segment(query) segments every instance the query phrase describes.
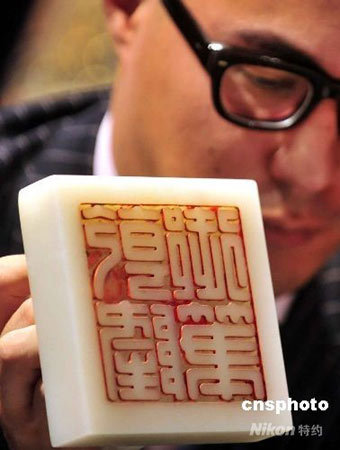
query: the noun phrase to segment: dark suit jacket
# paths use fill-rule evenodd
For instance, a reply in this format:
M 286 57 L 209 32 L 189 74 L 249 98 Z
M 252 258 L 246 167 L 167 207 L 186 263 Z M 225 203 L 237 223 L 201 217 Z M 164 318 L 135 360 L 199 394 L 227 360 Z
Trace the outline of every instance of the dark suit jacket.
M 91 174 L 94 144 L 100 122 L 108 105 L 108 91 L 98 91 L 84 94 L 69 95 L 66 99 L 44 101 L 36 104 L 0 110 L 0 188 L 1 210 L 0 233 L 0 255 L 23 252 L 17 206 L 17 195 L 21 188 L 51 174 Z M 274 438 L 252 445 L 253 449 L 292 448 L 323 449 L 340 448 L 340 255 L 338 255 L 307 285 L 299 293 L 287 320 L 281 328 L 282 341 L 291 398 L 299 401 L 313 398 L 329 400 L 330 408 L 324 412 L 299 412 L 293 414 L 296 428 L 295 436 Z M 322 436 L 301 436 L 299 425 L 318 425 L 322 427 Z M 245 449 L 246 445 L 227 445 L 228 449 Z M 201 446 L 208 450 L 213 446 Z M 314 433 L 309 427 L 309 434 Z
M 109 93 L 107 89 L 99 91 L 70 95 L 66 98 L 54 99 L 48 99 L 37 103 L 4 108 L 0 112 L 0 200 L 2 216 L 0 223 L 0 255 L 19 253 L 23 252 L 17 205 L 17 196 L 20 189 L 33 182 L 52 174 L 72 174 L 87 175 L 92 174 L 92 162 L 94 145 L 99 125 L 107 108 Z

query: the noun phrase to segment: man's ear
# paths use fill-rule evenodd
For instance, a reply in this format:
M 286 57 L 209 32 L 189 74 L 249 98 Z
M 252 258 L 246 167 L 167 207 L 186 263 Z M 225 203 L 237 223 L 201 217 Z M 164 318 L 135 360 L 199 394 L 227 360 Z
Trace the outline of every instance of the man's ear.
M 143 0 L 104 0 L 104 5 L 109 31 L 114 41 L 118 55 L 123 47 L 130 42 L 130 39 L 134 29 L 133 15 L 137 8 Z

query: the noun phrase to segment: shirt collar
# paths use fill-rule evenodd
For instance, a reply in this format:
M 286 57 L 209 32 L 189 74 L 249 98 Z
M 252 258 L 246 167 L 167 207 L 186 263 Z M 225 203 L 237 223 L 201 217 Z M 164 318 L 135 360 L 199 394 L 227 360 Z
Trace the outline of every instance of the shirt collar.
M 93 175 L 99 175 L 116 176 L 118 175 L 114 159 L 114 155 L 112 150 L 113 126 L 113 120 L 112 116 L 108 110 L 104 116 L 99 127 L 96 139 L 94 152 L 93 165 Z

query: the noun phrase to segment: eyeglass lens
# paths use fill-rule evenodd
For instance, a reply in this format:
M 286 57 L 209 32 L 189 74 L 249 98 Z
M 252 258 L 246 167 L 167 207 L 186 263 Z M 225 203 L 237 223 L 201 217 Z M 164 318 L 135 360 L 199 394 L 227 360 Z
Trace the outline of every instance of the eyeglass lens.
M 291 116 L 298 111 L 304 110 L 309 102 L 313 92 L 313 85 L 304 77 L 294 73 L 270 67 L 248 64 L 235 64 L 228 67 L 225 71 L 221 80 L 220 89 L 220 97 L 223 108 L 228 113 L 241 118 L 247 118 L 252 120 L 277 121 L 283 120 Z

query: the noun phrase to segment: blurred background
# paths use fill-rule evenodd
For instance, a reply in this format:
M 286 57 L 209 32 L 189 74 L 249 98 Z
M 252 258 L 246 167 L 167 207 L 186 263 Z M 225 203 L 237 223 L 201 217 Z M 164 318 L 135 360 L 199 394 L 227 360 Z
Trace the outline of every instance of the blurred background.
M 102 0 L 13 0 L 13 4 L 0 21 L 2 41 L 1 68 L 0 72 L 2 89 L 1 98 L 1 104 L 18 103 L 48 94 L 80 89 L 90 89 L 95 86 L 110 84 L 112 80 L 115 66 L 115 59 L 111 41 L 107 32 L 103 13 Z

